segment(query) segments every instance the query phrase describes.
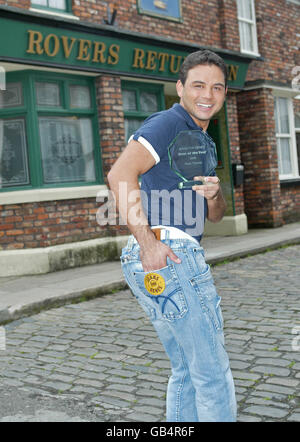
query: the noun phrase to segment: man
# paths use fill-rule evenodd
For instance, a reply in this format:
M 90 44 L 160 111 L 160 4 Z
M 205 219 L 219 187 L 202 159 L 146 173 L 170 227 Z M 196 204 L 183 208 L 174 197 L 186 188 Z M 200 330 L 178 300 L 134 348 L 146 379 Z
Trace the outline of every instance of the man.
M 195 176 L 193 180 L 201 180 L 203 184 L 195 184 L 192 189 L 178 190 L 179 178 L 169 164 L 168 147 L 178 135 L 190 131 L 200 131 L 204 144 L 213 142 L 206 132 L 211 118 L 223 107 L 227 91 L 227 73 L 224 61 L 215 53 L 205 50 L 190 54 L 184 61 L 176 87 L 180 101 L 170 109 L 155 114 L 148 118 L 132 137 L 124 151 L 109 172 L 108 179 L 121 215 L 125 219 L 132 234 L 127 245 L 123 250 L 121 261 L 126 280 L 134 295 L 151 320 L 170 359 L 172 371 L 167 390 L 167 421 L 195 422 L 200 421 L 236 421 L 236 405 L 234 387 L 227 354 L 224 348 L 223 323 L 219 297 L 216 291 L 209 267 L 205 262 L 203 249 L 200 245 L 205 218 L 218 223 L 223 217 L 226 207 L 218 177 L 214 176 L 204 177 Z M 176 190 L 183 199 L 165 197 Z M 169 204 L 168 217 L 163 214 L 165 204 Z M 164 196 L 160 202 L 157 198 L 157 192 Z M 141 190 L 137 179 L 142 176 Z M 184 216 L 186 211 L 190 211 L 189 216 Z

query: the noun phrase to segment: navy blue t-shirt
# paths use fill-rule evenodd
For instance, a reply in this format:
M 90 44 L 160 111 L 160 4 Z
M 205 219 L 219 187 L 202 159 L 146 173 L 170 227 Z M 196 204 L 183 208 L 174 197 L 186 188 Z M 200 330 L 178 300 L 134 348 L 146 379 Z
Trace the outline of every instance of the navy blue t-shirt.
M 158 225 L 173 226 L 179 228 L 192 236 L 200 242 L 203 233 L 205 220 L 207 213 L 207 200 L 190 189 L 179 189 L 177 184 L 183 180 L 174 172 L 169 163 L 168 148 L 176 136 L 181 132 L 195 130 L 199 131 L 203 130 L 196 124 L 188 113 L 181 105 L 176 103 L 170 109 L 156 113 L 147 118 L 131 138 L 141 143 L 153 156 L 156 162 L 154 166 L 141 176 L 141 190 L 143 206 L 146 215 L 150 226 Z M 214 144 L 213 140 L 206 132 L 202 131 L 204 135 L 205 142 Z M 210 174 L 215 176 L 215 170 Z

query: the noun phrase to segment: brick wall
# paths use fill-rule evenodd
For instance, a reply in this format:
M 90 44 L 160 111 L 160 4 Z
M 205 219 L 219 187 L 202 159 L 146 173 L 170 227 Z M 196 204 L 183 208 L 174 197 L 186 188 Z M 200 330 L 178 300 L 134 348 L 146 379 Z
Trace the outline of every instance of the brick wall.
M 282 184 L 281 187 L 282 206 L 283 216 L 284 221 L 287 223 L 295 222 L 300 220 L 300 199 L 299 184 Z
M 275 227 L 283 224 L 282 211 L 282 201 L 278 171 L 276 142 L 275 133 L 274 108 L 274 100 L 270 89 L 257 89 L 238 94 L 239 131 L 241 144 L 241 156 L 242 162 L 246 164 L 244 185 L 245 197 L 245 212 L 248 218 L 248 222 L 250 226 L 271 227 Z
M 260 55 L 264 58 L 264 62 L 259 61 L 255 61 L 251 63 L 248 73 L 247 80 L 265 79 L 290 84 L 293 76 L 292 73 L 293 66 L 300 66 L 300 53 L 299 49 L 300 43 L 300 32 L 299 28 L 300 18 L 300 6 L 286 0 L 256 0 L 256 15 L 257 23 L 258 43 Z
M 238 28 L 237 13 L 236 0 L 219 0 L 219 16 L 220 28 L 221 44 L 223 48 L 233 50 L 239 51 L 240 49 L 239 29 Z
M 72 5 L 73 14 L 79 17 L 83 20 L 103 24 L 107 16 L 107 8 L 110 7 L 111 11 L 115 7 L 117 11 L 116 25 L 121 29 L 158 36 L 159 35 L 177 40 L 182 40 L 204 46 L 219 47 L 236 51 L 240 50 L 237 16 L 236 0 L 182 0 L 182 10 L 183 22 L 181 23 L 166 20 L 138 13 L 136 0 L 116 0 L 112 1 L 96 0 L 73 0 Z M 292 67 L 300 65 L 300 53 L 299 49 L 300 39 L 299 27 L 300 17 L 300 7 L 286 0 L 255 0 L 259 52 L 265 61 L 253 61 L 248 72 L 247 80 L 265 79 L 290 83 L 292 78 Z M 30 8 L 30 0 L 0 0 L 0 4 L 24 8 Z
M 235 94 L 228 94 L 226 101 L 227 109 L 227 115 L 229 136 L 230 140 L 231 162 L 234 163 L 239 164 L 242 162 L 240 148 L 240 142 L 238 122 L 237 96 L 236 94 Z M 234 186 L 234 195 L 235 211 L 236 215 L 244 213 L 244 190 L 243 185 Z
M 96 79 L 97 102 L 98 112 L 98 121 L 100 133 L 100 137 L 102 165 L 105 183 L 107 184 L 107 175 L 113 164 L 126 146 L 125 137 L 124 118 L 121 85 L 121 81 L 119 77 L 110 75 L 108 76 L 103 75 Z M 110 220 L 111 224 L 107 225 L 106 234 L 112 236 L 125 234 L 129 234 L 127 227 L 119 224 L 118 215 L 116 212 L 116 219 L 112 216 Z
M 271 91 L 259 89 L 255 91 L 244 92 L 238 93 L 239 122 L 242 159 L 247 164 L 245 186 L 245 210 L 250 226 L 273 226 L 280 225 L 285 222 L 292 222 L 300 219 L 300 210 L 299 183 L 288 184 L 280 183 L 278 173 L 277 157 L 274 116 L 274 101 Z M 259 52 L 264 61 L 252 61 L 248 70 L 247 81 L 262 80 L 271 81 L 291 87 L 291 82 L 294 76 L 292 71 L 295 66 L 300 66 L 300 34 L 299 30 L 300 16 L 300 7 L 286 0 L 256 0 L 256 14 Z M 300 111 L 300 102 L 295 99 L 294 109 Z M 263 168 L 265 172 L 260 172 Z
M 96 79 L 97 102 L 98 112 L 98 118 L 101 141 L 101 153 L 103 170 L 105 179 L 109 170 L 125 146 L 125 138 L 124 119 L 121 86 L 121 81 L 119 77 L 111 75 L 107 76 L 103 75 Z
M 136 0 L 116 0 L 112 1 L 92 0 L 73 0 L 72 5 L 73 14 L 79 17 L 84 21 L 94 22 L 100 24 L 104 24 L 103 20 L 107 18 L 107 11 L 108 3 L 112 12 L 113 7 L 117 8 L 117 13 L 116 24 L 119 28 L 136 32 L 146 33 L 150 35 L 159 35 L 177 40 L 182 40 L 206 46 L 221 47 L 237 50 L 239 49 L 238 31 L 236 25 L 236 9 L 235 0 L 207 0 L 203 1 L 193 0 L 181 0 L 182 10 L 183 22 L 167 21 L 166 20 L 138 13 Z M 24 8 L 30 8 L 30 0 L 0 0 L 0 4 Z
M 31 0 L 0 0 L 0 5 L 10 6 L 15 7 L 17 7 L 25 9 L 29 9 L 30 7 Z
M 184 18 L 183 23 L 174 22 L 138 13 L 136 0 L 116 0 L 109 3 L 117 8 L 117 24 L 120 28 L 132 31 L 168 37 L 178 40 L 183 39 L 183 40 L 204 45 L 220 46 L 221 39 L 219 23 L 216 18 L 219 14 L 219 0 L 208 0 L 199 2 L 198 0 L 182 0 L 182 14 Z M 73 13 L 81 17 L 86 20 L 102 24 L 103 20 L 107 18 L 107 2 L 99 0 L 96 2 L 89 0 L 74 0 L 73 5 Z
M 43 247 L 101 237 L 106 235 L 106 227 L 100 227 L 96 221 L 96 213 L 98 209 L 95 197 L 83 200 L 46 201 L 42 202 L 0 206 L 0 249 L 17 249 Z
M 246 212 L 250 226 L 278 226 L 283 223 L 300 217 L 299 185 L 280 186 L 278 174 L 274 118 L 273 98 L 269 89 L 258 90 L 229 95 L 227 101 L 229 134 L 232 162 L 242 162 L 246 165 L 244 186 L 234 188 L 235 208 L 237 214 Z M 118 10 L 116 25 L 121 29 L 190 42 L 203 46 L 219 47 L 239 51 L 239 40 L 236 5 L 236 0 L 182 0 L 183 23 L 169 21 L 137 13 L 136 0 L 117 0 L 113 1 L 91 0 L 73 0 L 73 13 L 83 20 L 103 24 L 103 19 L 107 19 L 107 4 L 114 5 Z M 128 233 L 126 226 L 111 225 L 100 227 L 96 220 L 96 213 L 100 205 L 95 198 L 21 204 L 0 206 L 0 249 L 41 247 L 94 238 L 101 236 Z M 290 84 L 293 66 L 300 66 L 299 46 L 295 38 L 299 38 L 300 7 L 284 0 L 256 0 L 256 9 L 259 50 L 265 61 L 252 61 L 246 80 L 272 80 Z M 107 172 L 125 146 L 121 88 L 120 79 L 113 75 L 103 75 L 96 79 L 97 100 L 100 137 L 99 155 L 101 154 L 105 183 Z M 0 0 L 0 4 L 25 8 L 30 8 L 30 0 Z M 299 100 L 295 105 L 300 110 Z M 245 206 L 243 193 L 245 191 Z
M 113 236 L 128 233 L 127 227 L 114 223 L 114 219 L 110 219 L 111 224 L 100 227 L 96 219 L 96 213 L 102 203 L 107 203 L 106 199 L 98 202 L 93 198 L 56 201 L 50 201 L 0 206 L 0 249 L 15 249 L 44 247 L 96 238 L 109 235 Z M 120 78 L 115 76 L 100 76 L 95 80 L 100 137 L 100 144 L 98 152 L 101 156 L 105 183 L 107 173 L 125 145 L 124 125 L 121 88 Z

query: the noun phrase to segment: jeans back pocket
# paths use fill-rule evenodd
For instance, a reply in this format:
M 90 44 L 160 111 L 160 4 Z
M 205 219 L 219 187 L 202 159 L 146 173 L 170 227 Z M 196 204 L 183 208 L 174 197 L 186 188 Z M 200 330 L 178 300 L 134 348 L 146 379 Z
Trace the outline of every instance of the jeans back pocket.
M 181 318 L 185 315 L 188 309 L 186 300 L 179 280 L 173 264 L 170 264 L 163 268 L 149 272 L 133 271 L 133 277 L 140 292 L 155 308 L 159 316 L 161 316 L 165 319 L 171 321 Z

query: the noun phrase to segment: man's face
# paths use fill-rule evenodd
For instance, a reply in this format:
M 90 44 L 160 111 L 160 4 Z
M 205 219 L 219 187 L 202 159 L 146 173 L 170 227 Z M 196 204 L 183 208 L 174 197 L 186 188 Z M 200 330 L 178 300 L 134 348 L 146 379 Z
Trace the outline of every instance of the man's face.
M 184 86 L 179 79 L 176 86 L 178 95 L 180 98 L 180 103 L 191 116 L 197 125 L 206 130 L 209 124 L 210 119 L 222 108 L 227 91 L 225 87 L 225 81 L 223 72 L 218 66 L 211 64 L 213 65 L 199 65 L 189 70 Z

